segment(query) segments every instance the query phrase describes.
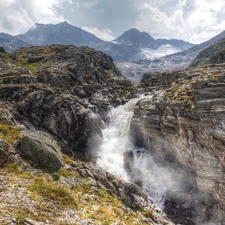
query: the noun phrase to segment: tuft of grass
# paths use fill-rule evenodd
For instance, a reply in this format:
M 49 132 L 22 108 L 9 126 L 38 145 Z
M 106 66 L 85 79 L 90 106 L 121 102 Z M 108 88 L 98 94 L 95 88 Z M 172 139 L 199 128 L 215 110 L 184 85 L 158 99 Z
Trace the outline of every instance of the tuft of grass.
M 51 173 L 51 176 L 55 182 L 56 181 L 59 180 L 61 176 L 68 177 L 77 177 L 78 175 L 77 173 L 71 170 L 66 169 L 62 168 L 59 169 L 59 170 L 53 173 Z
M 41 177 L 36 177 L 33 181 L 31 186 L 31 190 L 34 191 L 35 191 L 42 196 L 47 199 L 50 199 L 56 202 L 57 204 L 62 205 L 68 205 L 73 206 L 76 208 L 77 208 L 77 204 L 71 193 L 70 193 L 68 189 L 59 185 L 52 183 L 45 178 Z
M 13 163 L 8 163 L 5 168 L 6 171 L 10 173 L 18 174 L 20 171 L 19 167 L 17 167 L 19 166 Z
M 18 62 L 14 62 L 15 65 L 21 67 L 27 67 L 33 74 L 38 72 L 39 70 L 39 66 L 40 62 L 32 63 L 28 63 L 26 59 L 25 61 Z
M 149 211 L 140 211 L 142 215 L 143 215 L 148 218 L 153 219 L 154 219 L 154 216 L 152 211 L 151 210 Z
M 16 220 L 18 225 L 23 225 L 24 223 L 24 221 L 26 217 L 23 215 L 20 214 L 16 216 Z
M 4 140 L 10 144 L 12 144 L 16 141 L 19 140 L 19 130 L 15 127 L 10 125 L 3 122 L 0 122 L 0 138 Z
M 9 173 L 14 174 L 20 177 L 21 178 L 29 179 L 33 178 L 33 175 L 30 173 L 26 171 L 21 170 L 17 164 L 13 163 L 9 163 L 5 166 L 4 170 L 8 172 Z
M 73 161 L 68 155 L 64 154 L 62 154 L 62 158 L 63 162 L 67 164 L 72 165 Z

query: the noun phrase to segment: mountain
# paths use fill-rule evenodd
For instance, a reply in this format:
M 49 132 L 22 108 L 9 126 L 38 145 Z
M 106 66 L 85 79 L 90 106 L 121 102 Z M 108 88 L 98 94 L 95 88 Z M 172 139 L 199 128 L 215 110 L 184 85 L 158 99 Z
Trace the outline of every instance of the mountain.
M 164 70 L 179 69 L 187 67 L 202 50 L 215 43 L 225 37 L 225 31 L 223 31 L 223 32 L 207 41 L 202 43 L 198 45 L 196 45 L 186 50 L 170 55 L 165 56 L 159 59 L 151 61 L 148 66 L 148 69 L 151 70 L 155 71 L 158 70 Z
M 19 39 L 19 40 L 34 46 L 42 46 L 54 44 L 72 45 L 81 46 L 86 46 L 94 48 L 103 52 L 107 54 L 113 58 L 115 62 L 130 62 L 142 59 L 153 59 L 161 57 L 165 55 L 170 54 L 184 50 L 193 46 L 191 43 L 180 40 L 172 39 L 174 40 L 159 39 L 155 40 L 146 32 L 141 32 L 137 29 L 133 28 L 125 32 L 120 36 L 111 42 L 107 42 L 102 40 L 98 38 L 94 35 L 79 28 L 69 24 L 67 22 L 63 22 L 55 25 L 53 24 L 35 24 L 35 26 L 24 34 L 18 35 L 14 37 Z
M 157 44 L 156 46 L 155 41 L 147 32 L 141 32 L 138 30 L 134 28 L 133 28 L 129 30 L 123 33 L 123 34 L 113 41 L 113 43 L 123 46 L 129 46 L 137 48 L 142 48 L 146 47 L 154 49 L 157 48 Z
M 189 67 L 194 67 L 207 64 L 216 64 L 225 62 L 225 38 L 223 38 L 223 39 L 210 46 L 206 48 L 198 54 L 198 55 L 192 62 Z
M 71 25 L 66 22 L 65 22 L 60 23 L 55 25 L 53 24 L 35 24 L 35 27 L 31 29 L 24 34 L 18 35 L 16 37 L 25 42 L 31 45 L 36 46 L 42 46 L 54 44 L 70 45 L 83 46 L 87 46 L 95 48 L 100 44 L 104 43 L 105 42 L 98 38 L 94 35 L 85 31 L 80 28 Z
M 117 63 L 117 67 L 121 70 L 123 74 L 134 82 L 139 82 L 141 78 L 141 74 L 145 73 L 146 72 L 160 72 L 168 70 L 181 69 L 183 69 L 189 66 L 189 65 L 196 57 L 200 52 L 208 47 L 213 44 L 214 44 L 224 38 L 225 38 L 225 31 L 223 31 L 223 32 L 207 41 L 202 43 L 198 45 L 193 46 L 183 51 L 180 51 L 176 53 L 172 54 L 168 54 L 164 56 L 156 58 L 157 59 L 146 59 L 144 58 L 136 61 L 123 63 Z M 173 41 L 168 39 L 166 43 Z M 158 54 L 160 51 L 155 52 Z M 176 39 L 175 43 L 178 43 Z
M 116 39 L 110 43 L 106 43 L 101 50 L 107 54 L 113 57 L 114 61 L 119 62 L 129 62 L 136 61 L 142 59 L 150 59 L 152 60 L 161 57 L 165 55 L 170 54 L 184 50 L 193 46 L 191 43 L 180 40 L 172 39 L 173 40 L 160 39 L 154 40 L 149 34 L 145 32 L 141 32 L 134 28 L 124 32 L 124 33 Z
M 0 33 L 0 46 L 4 48 L 6 51 L 11 52 L 22 47 L 27 47 L 31 46 L 29 44 L 24 42 L 13 36 L 5 33 Z

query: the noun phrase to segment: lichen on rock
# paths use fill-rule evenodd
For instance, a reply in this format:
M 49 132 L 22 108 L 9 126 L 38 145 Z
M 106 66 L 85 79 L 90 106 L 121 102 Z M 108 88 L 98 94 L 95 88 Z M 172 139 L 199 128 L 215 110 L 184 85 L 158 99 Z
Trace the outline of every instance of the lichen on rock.
M 62 165 L 62 159 L 61 152 L 60 148 L 57 143 L 52 136 L 48 133 L 42 131 L 34 130 L 25 130 L 21 132 L 20 143 L 21 153 L 25 155 L 28 159 L 30 159 L 34 162 L 40 167 L 44 169 L 47 169 L 52 171 L 59 170 Z

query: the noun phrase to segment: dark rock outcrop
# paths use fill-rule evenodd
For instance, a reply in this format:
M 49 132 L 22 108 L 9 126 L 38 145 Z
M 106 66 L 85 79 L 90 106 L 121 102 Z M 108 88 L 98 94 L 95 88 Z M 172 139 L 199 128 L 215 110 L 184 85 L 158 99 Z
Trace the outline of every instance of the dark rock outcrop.
M 13 104 L 14 109 L 13 113 L 16 119 L 30 129 L 43 129 L 49 132 L 58 140 L 63 152 L 69 153 L 77 156 L 84 157 L 84 153 L 87 141 L 92 135 L 102 136 L 101 130 L 103 126 L 102 119 L 106 119 L 106 114 L 111 106 L 116 106 L 125 102 L 136 95 L 136 90 L 133 84 L 121 75 L 113 63 L 112 58 L 96 50 L 84 47 L 53 45 L 53 46 L 25 48 L 6 55 L 2 54 L 0 58 L 0 98 Z
M 225 38 L 223 38 L 223 39 L 208 47 L 201 52 L 199 54 L 192 62 L 189 67 L 194 67 L 203 65 L 208 64 L 213 64 L 224 63 L 225 61 Z
M 225 130 L 224 125 L 225 121 L 224 112 L 224 87 L 225 77 L 224 73 L 225 67 L 224 63 L 217 65 L 210 65 L 184 71 L 179 71 L 176 73 L 178 78 L 167 91 L 162 91 L 155 95 L 151 98 L 147 98 L 139 101 L 135 108 L 134 117 L 132 121 L 131 130 L 136 140 L 136 144 L 140 146 L 145 146 L 151 153 L 159 164 L 166 166 L 175 171 L 180 169 L 187 174 L 180 179 L 180 184 L 185 184 L 180 191 L 170 192 L 166 201 L 165 210 L 174 222 L 182 223 L 183 214 L 185 210 L 188 211 L 189 222 L 183 222 L 186 224 L 203 224 L 210 221 L 214 224 L 224 224 L 225 195 L 224 184 L 225 173 L 224 148 L 224 134 Z M 185 183 L 186 178 L 194 177 L 189 182 Z M 189 193 L 189 199 L 182 193 Z

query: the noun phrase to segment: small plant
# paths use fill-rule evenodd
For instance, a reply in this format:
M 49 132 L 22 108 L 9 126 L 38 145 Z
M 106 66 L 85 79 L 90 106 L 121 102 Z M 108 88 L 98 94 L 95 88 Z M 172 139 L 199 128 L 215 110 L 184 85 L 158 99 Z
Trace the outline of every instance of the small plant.
M 68 177 L 77 177 L 78 175 L 77 173 L 71 170 L 66 169 L 62 168 L 59 168 L 61 169 L 53 173 L 51 173 L 51 175 L 54 181 L 55 181 L 59 180 L 61 176 Z
M 17 165 L 13 163 L 8 163 L 5 168 L 5 170 L 9 172 L 10 173 L 18 174 L 20 171 L 18 165 Z
M 10 144 L 12 144 L 16 141 L 19 140 L 19 130 L 15 127 L 10 125 L 3 122 L 0 122 L 0 138 L 6 141 Z
M 76 204 L 75 200 L 69 191 L 65 188 L 59 185 L 56 185 L 52 183 L 46 179 L 42 177 L 38 177 L 33 180 L 33 183 L 31 187 L 32 190 L 35 191 L 45 198 L 50 199 L 54 201 L 60 205 L 72 205 L 76 207 L 77 207 L 77 202 Z
M 62 158 L 63 162 L 67 164 L 72 165 L 73 161 L 68 155 L 64 154 L 62 154 Z
M 19 214 L 16 218 L 17 224 L 20 225 L 24 224 L 25 216 Z
M 152 211 L 151 210 L 149 211 L 141 211 L 142 215 L 143 215 L 148 218 L 153 219 L 154 219 L 154 216 Z

